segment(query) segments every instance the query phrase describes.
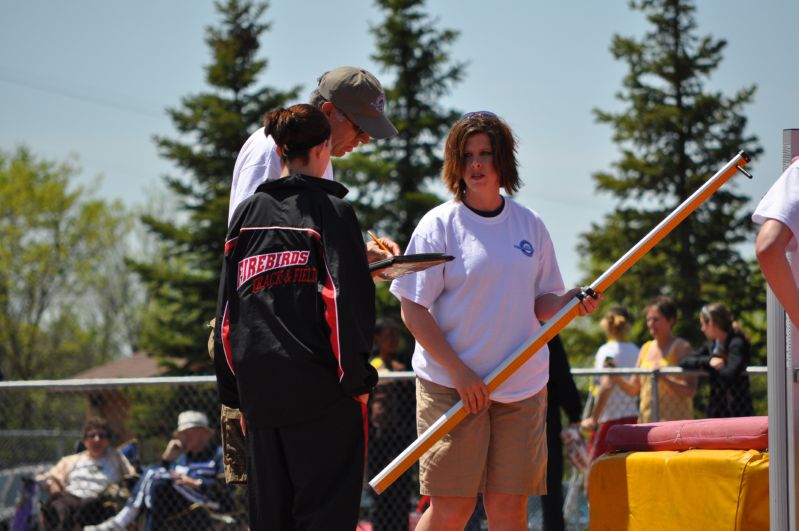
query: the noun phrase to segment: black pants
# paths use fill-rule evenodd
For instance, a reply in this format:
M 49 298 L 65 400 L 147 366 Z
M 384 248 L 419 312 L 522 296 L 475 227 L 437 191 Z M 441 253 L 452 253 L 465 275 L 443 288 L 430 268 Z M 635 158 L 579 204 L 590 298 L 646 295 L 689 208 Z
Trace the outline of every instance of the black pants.
M 563 468 L 563 449 L 560 437 L 560 429 L 556 427 L 550 432 L 548 424 L 547 440 L 548 448 L 547 477 L 547 495 L 541 497 L 541 501 L 543 516 L 543 530 L 548 531 L 563 531 L 565 527 L 563 511 L 563 490 L 562 486 Z
M 46 530 L 61 530 L 72 531 L 76 525 L 81 526 L 99 523 L 114 513 L 103 506 L 102 500 L 95 498 L 79 498 L 71 494 L 64 492 L 51 500 L 43 509 Z
M 250 529 L 254 531 L 285 530 L 303 530 L 354 531 L 358 522 L 366 447 L 365 406 L 350 398 L 343 398 L 327 409 L 318 419 L 300 424 L 270 428 L 247 428 L 248 462 L 248 485 Z

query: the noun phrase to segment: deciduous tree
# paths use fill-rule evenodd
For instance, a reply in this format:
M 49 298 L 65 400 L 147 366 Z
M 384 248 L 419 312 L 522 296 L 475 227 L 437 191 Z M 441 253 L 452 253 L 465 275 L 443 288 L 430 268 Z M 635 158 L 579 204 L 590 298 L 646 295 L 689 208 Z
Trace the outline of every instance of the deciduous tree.
M 130 349 L 126 327 L 133 326 L 130 309 L 139 301 L 135 285 L 122 264 L 131 219 L 122 205 L 93 198 L 88 187 L 77 186 L 74 181 L 80 171 L 74 163 L 43 160 L 23 146 L 10 153 L 0 151 L 0 259 L 0 363 L 7 379 L 56 378 L 70 376 L 95 364 L 103 362 Z

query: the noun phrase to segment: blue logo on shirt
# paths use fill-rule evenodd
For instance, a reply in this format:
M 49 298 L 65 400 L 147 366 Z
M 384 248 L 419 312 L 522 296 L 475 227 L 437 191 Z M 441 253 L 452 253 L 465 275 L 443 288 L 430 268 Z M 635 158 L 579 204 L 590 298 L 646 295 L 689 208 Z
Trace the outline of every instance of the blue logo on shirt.
M 528 257 L 532 257 L 534 253 L 534 249 L 532 245 L 529 241 L 525 240 L 521 240 L 518 245 L 514 245 L 514 247 L 520 250 L 524 254 Z

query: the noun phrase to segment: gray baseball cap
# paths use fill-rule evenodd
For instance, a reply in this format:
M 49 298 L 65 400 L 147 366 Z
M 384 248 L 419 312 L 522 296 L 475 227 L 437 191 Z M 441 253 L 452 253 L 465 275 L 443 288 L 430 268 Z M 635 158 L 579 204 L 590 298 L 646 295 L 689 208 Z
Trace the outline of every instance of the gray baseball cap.
M 397 130 L 384 114 L 385 98 L 381 85 L 375 76 L 365 70 L 353 67 L 340 67 L 323 74 L 319 79 L 318 90 L 322 97 L 329 101 L 344 113 L 372 138 L 381 139 L 392 137 L 397 134 Z

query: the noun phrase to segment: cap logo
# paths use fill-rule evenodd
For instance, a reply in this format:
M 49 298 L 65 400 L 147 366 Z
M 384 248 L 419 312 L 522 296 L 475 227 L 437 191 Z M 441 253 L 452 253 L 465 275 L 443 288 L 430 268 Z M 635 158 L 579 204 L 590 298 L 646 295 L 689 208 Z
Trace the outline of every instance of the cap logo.
M 385 102 L 385 98 L 383 94 L 381 93 L 375 100 L 371 105 L 375 110 L 382 114 L 384 113 Z

